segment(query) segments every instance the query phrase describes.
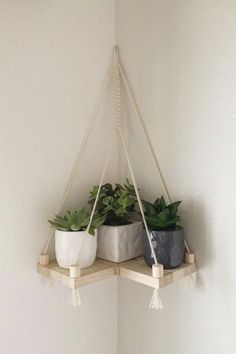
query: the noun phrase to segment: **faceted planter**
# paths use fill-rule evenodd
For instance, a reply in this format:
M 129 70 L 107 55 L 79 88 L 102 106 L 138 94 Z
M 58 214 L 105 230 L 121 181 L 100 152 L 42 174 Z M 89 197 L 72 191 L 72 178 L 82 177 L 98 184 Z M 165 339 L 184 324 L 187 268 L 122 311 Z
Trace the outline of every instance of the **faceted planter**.
M 93 236 L 82 231 L 72 232 L 74 231 L 67 232 L 56 230 L 55 233 L 55 248 L 56 258 L 59 266 L 63 268 L 69 269 L 70 266 L 76 264 L 77 260 L 79 263 L 81 268 L 86 268 L 90 266 L 94 263 L 96 258 L 97 244 L 97 230 L 95 230 L 95 235 Z M 83 243 L 83 247 L 81 251 L 81 249 Z
M 181 265 L 183 261 L 184 255 L 184 232 L 183 228 L 179 228 L 181 229 L 170 231 L 151 231 L 153 237 L 152 242 L 157 259 L 159 263 L 163 265 L 165 269 L 172 269 L 177 267 Z M 154 260 L 151 253 L 151 249 L 149 243 L 148 238 L 145 231 L 143 231 L 142 236 L 142 241 L 144 258 L 146 262 L 150 267 L 154 264 Z
M 137 257 L 142 255 L 142 222 L 135 222 L 127 225 L 115 226 L 111 226 L 103 225 L 98 228 L 98 242 L 97 257 L 102 259 L 107 260 L 118 263 Z

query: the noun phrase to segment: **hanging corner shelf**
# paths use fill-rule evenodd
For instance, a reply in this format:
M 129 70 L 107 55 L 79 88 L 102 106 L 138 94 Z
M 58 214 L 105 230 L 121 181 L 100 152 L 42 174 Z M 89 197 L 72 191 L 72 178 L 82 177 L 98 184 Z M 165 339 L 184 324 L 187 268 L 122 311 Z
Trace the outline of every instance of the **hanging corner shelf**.
M 154 288 L 153 294 L 149 307 L 159 310 L 163 308 L 160 298 L 158 290 L 159 289 L 193 274 L 197 269 L 194 256 L 185 239 L 185 259 L 187 263 L 183 263 L 180 267 L 169 270 L 163 270 L 163 265 L 159 264 L 153 247 L 151 238 L 138 190 L 138 189 L 130 159 L 122 123 L 121 106 L 121 79 L 123 83 L 137 120 L 142 128 L 158 174 L 163 194 L 168 203 L 172 202 L 170 195 L 165 182 L 156 156 L 144 122 L 141 116 L 124 70 L 121 65 L 119 59 L 117 46 L 115 46 L 112 65 L 99 96 L 83 139 L 69 179 L 56 215 L 61 215 L 64 208 L 73 183 L 81 163 L 82 155 L 86 146 L 104 95 L 110 79 L 112 77 L 114 102 L 114 112 L 115 117 L 114 122 L 116 136 L 115 143 L 116 157 L 116 179 L 119 180 L 119 167 L 120 159 L 119 144 L 121 144 L 132 181 L 150 246 L 155 263 L 152 268 L 147 266 L 142 256 L 122 263 L 114 263 L 98 259 L 95 262 L 92 266 L 81 270 L 79 266 L 79 258 L 75 265 L 70 267 L 70 271 L 59 267 L 56 261 L 49 262 L 48 249 L 53 236 L 53 228 L 49 232 L 48 237 L 41 255 L 41 260 L 37 267 L 38 272 L 46 278 L 60 283 L 72 289 L 71 295 L 69 303 L 74 306 L 80 305 L 80 297 L 77 288 L 116 276 L 122 277 L 150 287 Z M 90 218 L 86 231 L 89 231 L 96 207 L 96 205 L 112 150 L 108 147 L 108 153 Z
M 45 277 L 59 282 L 65 286 L 74 289 L 116 276 L 128 279 L 150 287 L 158 289 L 168 285 L 186 277 L 194 273 L 197 269 L 196 263 L 190 264 L 183 263 L 180 267 L 169 270 L 164 270 L 164 276 L 157 279 L 152 276 L 152 269 L 146 265 L 143 257 L 139 257 L 128 261 L 120 263 L 114 263 L 96 258 L 95 264 L 88 268 L 82 269 L 80 278 L 71 278 L 69 274 L 69 270 L 59 267 L 56 261 L 52 261 L 46 266 L 38 264 L 37 269 L 38 273 Z

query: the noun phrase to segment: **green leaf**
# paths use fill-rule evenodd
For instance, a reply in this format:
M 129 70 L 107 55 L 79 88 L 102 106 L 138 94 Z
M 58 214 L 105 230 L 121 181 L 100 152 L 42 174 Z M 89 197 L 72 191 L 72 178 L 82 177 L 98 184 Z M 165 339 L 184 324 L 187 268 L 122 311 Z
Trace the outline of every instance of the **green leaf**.
M 106 193 L 106 194 L 111 195 L 113 195 L 113 188 L 111 183 L 107 183 L 102 186 Z
M 62 223 L 59 223 L 52 221 L 49 220 L 50 225 L 54 228 L 57 229 L 64 231 L 68 231 L 70 230 L 69 226 L 61 224 Z
M 70 227 L 71 230 L 74 231 L 79 231 L 81 229 L 80 225 L 76 224 L 72 224 Z
M 127 214 L 126 213 L 126 209 L 124 207 L 120 207 L 120 208 L 115 210 L 115 213 L 119 216 Z
M 133 215 L 135 209 L 136 199 L 134 192 L 134 188 L 127 179 L 125 186 L 118 183 L 114 185 L 114 189 L 112 183 L 107 183 L 101 186 L 101 193 L 99 194 L 98 201 L 96 207 L 96 211 L 101 215 L 105 214 L 106 216 L 104 223 L 107 224 L 114 224 L 118 221 L 120 225 L 121 220 L 118 214 L 122 213 L 123 222 L 128 224 Z M 90 193 L 89 205 L 93 206 L 95 200 L 96 194 L 96 185 Z
M 148 225 L 151 229 L 161 230 L 174 229 L 178 226 L 180 222 L 180 218 L 177 214 L 178 207 L 181 202 L 179 201 L 172 203 L 171 204 L 167 206 L 163 197 L 159 198 L 161 199 L 156 199 L 156 201 L 152 204 L 146 201 L 142 201 L 144 206 L 145 211 L 145 215 Z
M 168 208 L 171 216 L 174 217 L 176 215 L 178 208 L 179 204 L 180 206 L 181 201 L 177 201 L 177 202 L 172 203 L 168 205 Z
M 90 229 L 88 231 L 89 234 L 93 236 L 95 235 L 95 229 L 92 227 L 90 227 Z
M 155 216 L 156 215 L 156 211 L 152 204 L 147 201 L 142 200 L 143 205 L 145 210 L 145 213 L 151 216 Z
M 159 199 L 157 199 L 154 203 L 154 207 L 158 213 L 162 211 L 166 208 L 166 204 L 164 199 L 163 196 Z
M 111 206 L 114 199 L 113 197 L 109 196 L 105 196 L 102 201 L 102 203 L 106 206 Z

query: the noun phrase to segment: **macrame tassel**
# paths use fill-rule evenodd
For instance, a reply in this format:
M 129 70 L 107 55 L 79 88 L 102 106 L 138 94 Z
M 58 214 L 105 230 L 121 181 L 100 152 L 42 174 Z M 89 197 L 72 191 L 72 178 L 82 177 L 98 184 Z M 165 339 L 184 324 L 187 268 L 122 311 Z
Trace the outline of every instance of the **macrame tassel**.
M 162 302 L 160 297 L 158 289 L 155 288 L 153 292 L 153 293 L 149 306 L 150 309 L 162 310 L 163 308 Z
M 79 306 L 81 304 L 81 300 L 80 296 L 79 291 L 78 289 L 72 289 L 72 291 L 68 299 L 68 304 L 75 307 L 75 306 Z
M 194 280 L 192 274 L 190 275 L 186 278 L 185 288 L 185 292 L 190 293 L 193 291 L 194 287 Z

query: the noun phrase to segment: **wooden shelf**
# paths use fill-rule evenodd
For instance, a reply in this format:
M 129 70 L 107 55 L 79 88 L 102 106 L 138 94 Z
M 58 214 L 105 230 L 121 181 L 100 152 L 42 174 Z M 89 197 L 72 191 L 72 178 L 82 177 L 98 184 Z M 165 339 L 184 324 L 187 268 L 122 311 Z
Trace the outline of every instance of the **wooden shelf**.
M 160 288 L 166 286 L 179 280 L 193 273 L 197 270 L 196 263 L 192 264 L 188 264 L 184 263 L 179 267 L 175 269 L 168 270 L 164 270 L 164 277 L 156 279 L 152 277 L 152 269 L 146 265 L 146 264 L 142 256 L 138 258 L 134 259 L 120 264 L 119 271 L 120 276 L 151 287 L 159 289 Z
M 45 266 L 38 264 L 37 269 L 40 274 L 53 280 L 57 281 L 66 286 L 72 288 L 76 288 L 110 278 L 116 275 L 154 288 L 160 288 L 168 285 L 193 273 L 197 270 L 196 263 L 192 264 L 187 264 L 183 263 L 180 267 L 172 270 L 164 270 L 164 277 L 157 279 L 153 278 L 151 268 L 147 266 L 142 256 L 134 259 L 124 262 L 118 264 L 98 259 L 95 261 L 94 265 L 81 271 L 81 277 L 74 279 L 69 277 L 69 270 L 64 269 L 59 267 L 56 261 L 51 262 L 49 265 Z
M 97 259 L 94 264 L 90 267 L 81 270 L 81 277 L 73 279 L 69 275 L 69 270 L 59 267 L 56 261 L 50 262 L 50 264 L 46 266 L 43 266 L 39 264 L 37 266 L 37 271 L 42 275 L 53 280 L 57 281 L 66 286 L 72 288 L 77 288 L 86 285 L 94 283 L 98 281 L 107 279 L 113 277 L 115 274 L 115 269 L 113 265 L 105 263 Z

